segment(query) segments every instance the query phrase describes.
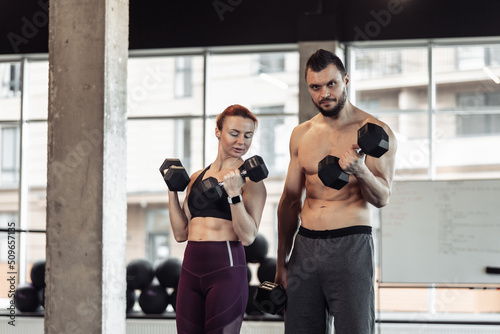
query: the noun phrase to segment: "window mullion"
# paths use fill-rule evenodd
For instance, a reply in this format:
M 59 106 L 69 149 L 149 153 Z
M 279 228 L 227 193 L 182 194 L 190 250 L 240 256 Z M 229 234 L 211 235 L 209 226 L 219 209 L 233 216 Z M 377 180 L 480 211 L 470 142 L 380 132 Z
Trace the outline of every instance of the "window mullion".
M 435 149 L 435 128 L 436 106 L 436 85 L 435 76 L 434 57 L 434 53 L 433 44 L 429 42 L 428 47 L 428 74 L 429 78 L 428 91 L 428 121 L 429 159 L 429 163 L 428 176 L 430 180 L 435 180 L 436 170 L 434 155 Z
M 18 204 L 19 216 L 19 229 L 24 230 L 28 230 L 28 219 L 27 221 L 29 204 L 28 187 L 28 174 L 26 171 L 26 155 L 28 152 L 28 124 L 27 120 L 28 116 L 28 73 L 28 62 L 27 58 L 24 58 L 21 64 L 21 112 L 20 125 L 20 146 L 19 163 L 19 200 Z M 22 282 L 26 281 L 27 255 L 27 233 L 20 233 L 20 241 L 18 259 L 19 267 L 19 281 Z

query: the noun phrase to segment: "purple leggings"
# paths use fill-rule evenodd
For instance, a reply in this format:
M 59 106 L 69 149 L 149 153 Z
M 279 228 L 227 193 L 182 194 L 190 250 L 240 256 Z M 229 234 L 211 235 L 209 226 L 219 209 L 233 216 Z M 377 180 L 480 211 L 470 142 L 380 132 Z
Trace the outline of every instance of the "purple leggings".
M 239 333 L 248 298 L 247 268 L 244 248 L 240 241 L 188 241 L 185 251 L 181 274 L 177 292 L 176 315 L 177 332 L 184 334 L 211 333 Z

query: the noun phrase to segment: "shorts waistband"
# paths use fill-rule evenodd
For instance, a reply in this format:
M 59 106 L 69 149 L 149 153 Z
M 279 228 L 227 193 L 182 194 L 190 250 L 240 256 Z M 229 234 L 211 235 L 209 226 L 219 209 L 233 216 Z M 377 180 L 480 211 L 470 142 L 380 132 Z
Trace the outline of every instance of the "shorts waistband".
M 312 230 L 305 228 L 301 226 L 299 228 L 298 234 L 305 237 L 316 239 L 324 239 L 342 237 L 350 235 L 359 234 L 365 234 L 372 235 L 372 227 L 363 225 L 358 225 L 342 228 L 330 230 Z

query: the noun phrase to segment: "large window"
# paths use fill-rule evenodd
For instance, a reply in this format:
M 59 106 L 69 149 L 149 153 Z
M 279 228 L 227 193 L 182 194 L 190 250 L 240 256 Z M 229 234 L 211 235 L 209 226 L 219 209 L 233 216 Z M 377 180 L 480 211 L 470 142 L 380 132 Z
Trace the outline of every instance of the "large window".
M 207 111 L 210 118 L 207 124 L 207 160 L 213 159 L 216 152 L 216 139 L 214 135 L 215 123 L 215 117 L 227 107 L 232 104 L 240 104 L 248 108 L 257 116 L 259 123 L 250 152 L 251 155 L 256 154 L 262 156 L 272 176 L 277 177 L 283 176 L 288 166 L 288 141 L 293 127 L 297 125 L 298 107 L 298 87 L 299 55 L 295 52 L 268 52 L 262 53 L 226 54 L 214 54 L 210 59 L 210 73 L 207 97 L 208 104 Z
M 185 244 L 176 242 L 170 230 L 167 189 L 157 170 L 165 158 L 179 158 L 190 174 L 211 163 L 217 152 L 215 133 L 215 117 L 230 104 L 238 103 L 247 107 L 257 115 L 259 124 L 249 156 L 257 153 L 263 157 L 270 171 L 269 181 L 266 185 L 272 201 L 277 204 L 288 160 L 288 139 L 291 131 L 298 121 L 298 51 L 279 47 L 274 51 L 266 47 L 264 51 L 215 50 L 194 54 L 130 54 L 128 65 L 127 176 L 127 245 L 127 262 L 139 258 L 146 258 L 155 266 L 168 257 L 182 258 Z M 0 63 L 1 84 L 0 107 L 0 254 L 0 267 L 5 269 L 9 258 L 5 253 L 10 221 L 15 223 L 19 283 L 30 282 L 30 270 L 34 262 L 45 258 L 47 146 L 48 60 L 39 58 L 33 59 L 23 58 L 13 63 Z M 269 257 L 275 250 L 275 204 L 265 211 L 261 227 L 270 244 Z M 5 293 L 9 289 L 0 289 L 0 308 L 10 302 Z
M 397 176 L 402 179 L 414 178 L 435 179 L 500 177 L 500 160 L 498 155 L 492 156 L 481 148 L 500 141 L 500 84 L 499 46 L 495 44 L 477 45 L 444 45 L 434 42 L 431 47 L 427 43 L 420 46 L 403 47 L 399 45 L 391 47 L 377 47 L 376 43 L 371 43 L 370 48 L 354 46 L 351 50 L 351 76 L 353 83 L 353 88 L 350 93 L 356 105 L 384 119 L 396 133 L 398 140 Z
M 252 50 L 237 48 L 212 49 L 194 53 L 144 52 L 131 54 L 128 62 L 127 181 L 127 261 L 144 257 L 156 265 L 167 257 L 182 258 L 185 244 L 176 242 L 170 232 L 167 189 L 157 170 L 165 158 L 179 158 L 190 175 L 212 162 L 217 152 L 217 140 L 214 133 L 216 116 L 230 104 L 242 104 L 258 115 L 259 125 L 248 157 L 255 154 L 262 156 L 270 172 L 266 185 L 268 196 L 260 231 L 269 241 L 269 256 L 276 254 L 276 210 L 282 190 L 289 158 L 288 147 L 291 132 L 298 122 L 298 106 L 299 82 L 302 78 L 297 49 L 278 46 Z M 398 140 L 396 180 L 484 178 L 500 178 L 500 155 L 493 153 L 500 142 L 500 41 L 479 44 L 434 41 L 407 46 L 397 44 L 379 45 L 374 42 L 349 45 L 345 57 L 351 79 L 349 87 L 350 100 L 357 106 L 377 116 L 390 125 Z M 0 268 L 6 265 L 5 245 L 9 222 L 15 222 L 21 280 L 29 282 L 31 265 L 45 256 L 48 75 L 48 59 L 23 58 L 18 61 L 0 63 L 1 86 L 0 105 Z M 447 292 L 410 288 L 402 290 L 388 289 L 379 292 L 377 309 L 384 312 L 403 311 L 432 312 L 428 296 Z M 458 301 L 443 312 L 479 313 L 487 308 L 477 306 L 482 300 L 476 292 L 461 290 Z M 0 289 L 0 308 L 8 303 L 4 289 Z M 487 302 L 492 312 L 500 312 L 497 304 Z
M 357 106 L 373 114 L 388 124 L 395 133 L 398 143 L 396 166 L 396 181 L 410 180 L 479 179 L 500 178 L 500 155 L 491 152 L 490 148 L 500 145 L 500 82 L 499 41 L 477 44 L 433 41 L 429 43 L 407 45 L 395 43 L 382 45 L 372 42 L 368 45 L 361 43 L 355 43 L 349 47 L 349 70 L 352 84 L 349 94 Z M 443 313 L 460 313 L 463 321 L 464 314 L 472 315 L 478 312 L 499 314 L 500 303 L 491 301 L 499 298 L 498 291 L 492 290 L 477 291 L 458 286 L 441 289 L 400 284 L 382 285 L 378 291 L 378 312 L 414 312 L 408 316 L 415 320 L 443 319 Z M 380 228 L 377 214 L 375 228 Z M 450 316 L 451 321 L 459 319 Z
M 47 125 L 48 65 L 46 61 L 22 59 L 18 62 L 0 63 L 0 74 L 2 74 L 2 93 L 0 97 L 0 250 L 0 266 L 5 274 L 10 266 L 9 261 L 13 260 L 18 283 L 30 282 L 30 268 L 34 262 L 45 258 L 45 227 L 46 197 Z M 0 292 L 0 306 L 5 306 L 8 289 L 2 288 Z M 9 241 L 15 244 L 14 250 L 7 249 Z M 1 282 L 0 287 L 5 287 L 5 282 Z
M 398 144 L 397 175 L 406 178 L 426 178 L 428 173 L 430 161 L 429 140 L 428 87 L 429 83 L 427 47 L 416 47 L 398 48 L 353 48 L 349 70 L 352 84 L 350 92 L 351 98 L 355 105 L 368 112 L 382 117 L 385 122 L 389 124 L 397 136 Z

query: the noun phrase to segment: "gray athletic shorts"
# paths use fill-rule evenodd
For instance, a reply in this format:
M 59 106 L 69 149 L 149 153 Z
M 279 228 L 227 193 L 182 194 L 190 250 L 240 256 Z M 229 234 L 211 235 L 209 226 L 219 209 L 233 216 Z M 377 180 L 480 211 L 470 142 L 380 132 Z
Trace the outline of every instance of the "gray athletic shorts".
M 330 323 L 334 322 L 335 334 L 373 334 L 375 329 L 374 302 L 374 284 L 373 241 L 370 226 L 354 226 L 340 229 L 321 231 L 313 231 L 300 227 L 288 265 L 287 274 L 287 307 L 285 315 L 285 334 L 292 334 L 301 333 L 308 334 L 322 334 L 330 332 Z

